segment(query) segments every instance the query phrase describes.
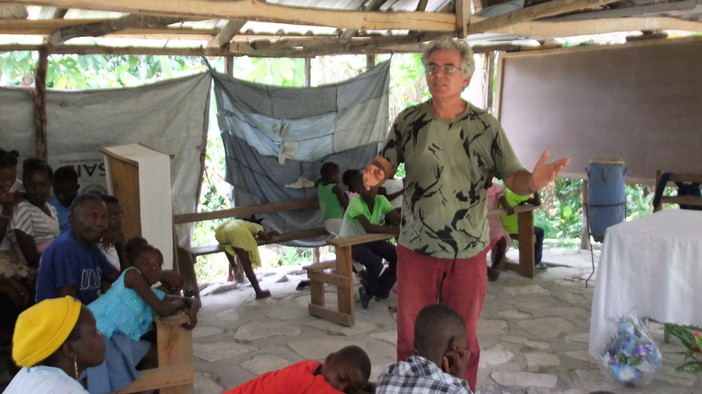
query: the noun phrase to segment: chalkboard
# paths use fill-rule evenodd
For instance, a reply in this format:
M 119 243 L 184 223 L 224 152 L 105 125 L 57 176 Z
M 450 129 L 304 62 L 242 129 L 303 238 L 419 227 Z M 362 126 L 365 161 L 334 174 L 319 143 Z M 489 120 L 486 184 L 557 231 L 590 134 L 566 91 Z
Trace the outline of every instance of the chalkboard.
M 656 170 L 695 173 L 702 173 L 702 38 L 689 39 L 670 39 L 611 46 L 588 47 L 506 54 L 502 59 L 499 104 L 499 117 L 515 150 L 526 168 L 531 169 L 543 150 L 550 149 L 553 157 L 572 157 L 572 163 L 564 172 L 565 176 L 585 178 L 585 167 L 595 158 L 616 157 L 624 160 L 628 169 L 628 181 L 653 180 Z

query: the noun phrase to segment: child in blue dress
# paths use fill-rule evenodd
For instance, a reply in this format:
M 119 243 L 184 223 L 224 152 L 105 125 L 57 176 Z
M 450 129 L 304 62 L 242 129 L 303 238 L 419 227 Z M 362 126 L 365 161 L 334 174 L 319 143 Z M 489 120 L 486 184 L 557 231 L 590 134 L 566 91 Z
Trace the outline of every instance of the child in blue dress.
M 144 238 L 136 237 L 127 242 L 126 249 L 129 266 L 112 285 L 109 291 L 87 306 L 95 316 L 97 328 L 104 337 L 107 349 L 104 363 L 99 366 L 87 369 L 88 391 L 93 394 L 117 391 L 127 386 L 139 377 L 137 366 L 150 350 L 152 344 L 141 338 L 151 330 L 154 312 L 160 316 L 169 316 L 182 311 L 190 316 L 190 321 L 185 327 L 191 329 L 196 323 L 196 314 L 200 304 L 198 299 L 169 295 L 150 287 L 160 280 L 163 261 L 163 257 L 160 251 L 151 245 Z M 140 365 L 144 367 L 156 367 L 152 361 L 150 365 Z M 146 356 L 146 361 L 153 358 Z

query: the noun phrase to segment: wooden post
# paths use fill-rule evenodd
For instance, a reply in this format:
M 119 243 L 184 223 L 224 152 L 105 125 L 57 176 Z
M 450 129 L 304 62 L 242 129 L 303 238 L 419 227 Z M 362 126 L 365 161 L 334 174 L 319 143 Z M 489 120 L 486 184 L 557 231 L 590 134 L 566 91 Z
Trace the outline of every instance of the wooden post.
M 46 97 L 46 78 L 47 72 L 49 51 L 47 46 L 40 46 L 38 53 L 38 59 L 37 66 L 35 70 L 35 90 L 34 94 L 35 110 L 35 134 L 36 138 L 35 147 L 35 153 L 37 158 L 47 161 L 48 157 L 47 138 L 47 120 Z
M 588 249 L 590 246 L 589 223 L 588 218 L 588 180 L 584 178 L 581 190 L 582 209 L 581 230 L 581 238 L 580 249 Z
M 318 264 L 320 261 L 320 248 L 318 247 L 314 247 L 312 252 L 313 256 L 313 264 Z
M 458 0 L 455 2 L 456 26 L 456 33 L 458 38 L 464 38 L 468 36 L 468 26 L 470 23 L 470 19 L 471 13 L 470 8 L 471 0 Z
M 304 57 L 304 66 L 305 82 L 305 86 L 310 88 L 311 84 L 311 58 L 306 57 L 305 59 Z
M 493 78 L 495 74 L 495 69 L 496 51 L 490 51 L 485 54 L 485 62 L 484 66 L 485 72 L 485 88 L 484 92 L 485 108 L 487 108 L 489 113 L 496 115 L 493 109 L 495 99 L 492 88 Z
M 368 70 L 375 66 L 376 62 L 375 57 L 375 55 L 369 54 L 370 55 L 366 55 L 366 69 Z
M 235 58 L 231 55 L 227 55 L 229 56 L 225 56 L 225 73 L 228 75 L 233 77 L 233 58 Z
M 521 275 L 532 279 L 535 275 L 535 253 L 534 236 L 533 215 L 532 211 L 518 212 L 518 227 L 519 231 L 518 236 L 520 261 L 519 263 Z

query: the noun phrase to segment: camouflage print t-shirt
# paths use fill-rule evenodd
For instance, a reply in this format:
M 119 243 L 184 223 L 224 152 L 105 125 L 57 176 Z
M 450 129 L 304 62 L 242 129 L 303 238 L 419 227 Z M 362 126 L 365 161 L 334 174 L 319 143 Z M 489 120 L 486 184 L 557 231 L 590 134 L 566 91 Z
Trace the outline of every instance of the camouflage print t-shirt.
M 489 239 L 489 229 L 486 218 L 486 179 L 489 173 L 493 173 L 499 178 L 509 177 L 522 167 L 498 121 L 485 111 L 468 103 L 465 111 L 451 122 L 436 117 L 429 101 L 404 110 L 396 119 L 380 154 L 396 167 L 401 161 L 405 163 L 406 174 L 399 244 L 421 254 L 439 258 L 467 258 L 476 255 L 487 246 Z

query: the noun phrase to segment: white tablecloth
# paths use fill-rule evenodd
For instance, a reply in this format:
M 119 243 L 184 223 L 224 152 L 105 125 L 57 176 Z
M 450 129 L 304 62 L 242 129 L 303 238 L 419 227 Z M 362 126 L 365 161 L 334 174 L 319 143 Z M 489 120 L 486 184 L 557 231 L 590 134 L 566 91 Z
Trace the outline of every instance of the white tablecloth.
M 702 211 L 670 209 L 607 228 L 603 248 L 598 268 L 591 313 L 589 351 L 592 356 L 597 357 L 603 347 L 615 332 L 618 318 L 631 312 L 636 312 L 639 317 L 649 317 L 662 322 L 670 322 L 687 325 L 702 326 Z

